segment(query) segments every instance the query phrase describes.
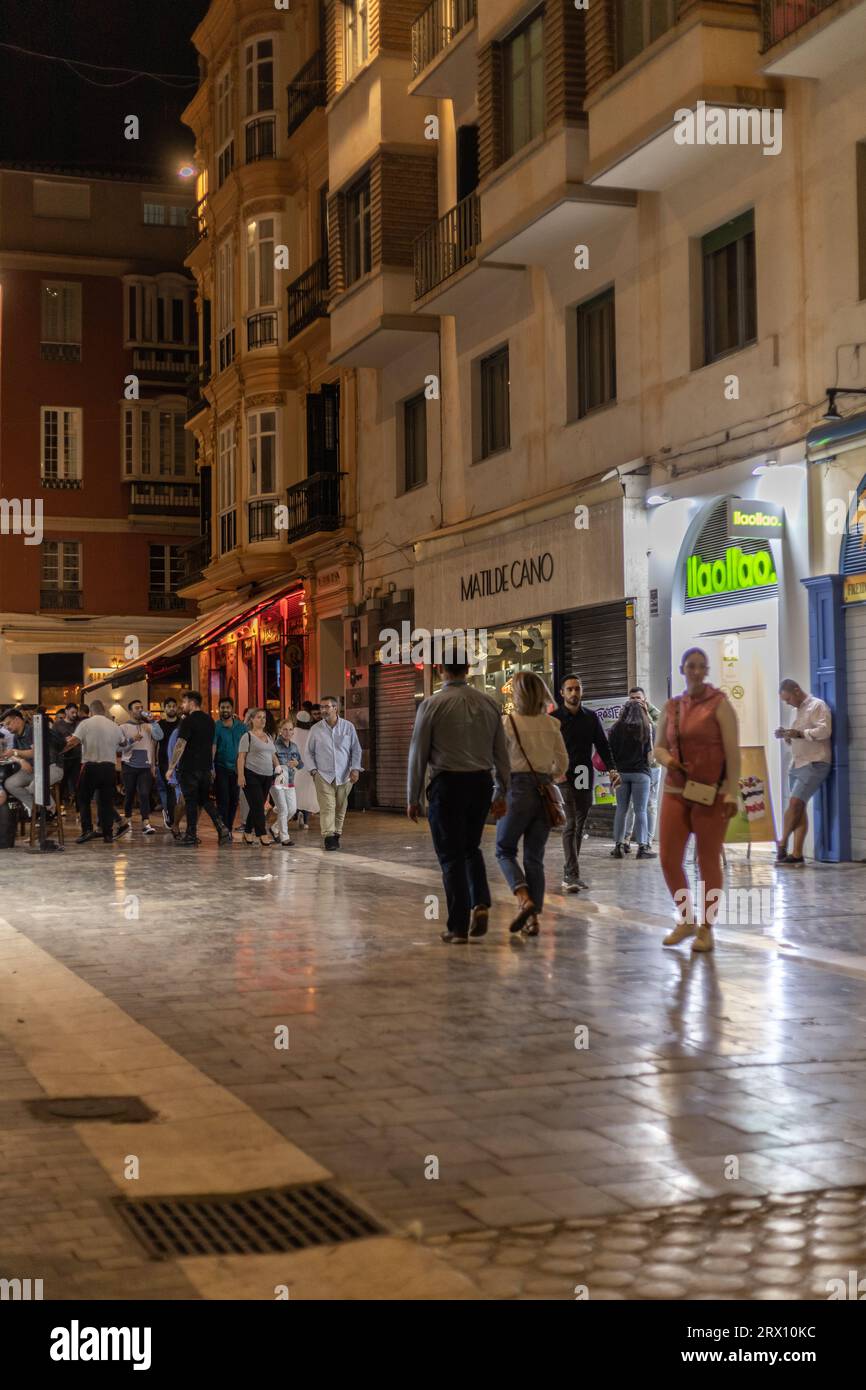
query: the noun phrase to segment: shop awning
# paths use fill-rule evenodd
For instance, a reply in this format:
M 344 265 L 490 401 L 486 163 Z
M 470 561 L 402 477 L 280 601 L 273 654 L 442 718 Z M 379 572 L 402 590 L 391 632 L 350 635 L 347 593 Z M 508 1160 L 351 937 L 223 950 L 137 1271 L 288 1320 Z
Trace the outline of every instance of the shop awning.
M 281 598 L 298 589 L 298 580 L 290 582 L 282 579 L 242 598 L 236 598 L 205 614 L 161 643 L 112 671 L 111 685 L 121 685 L 145 678 L 152 678 L 175 668 L 180 661 L 202 650 L 232 631 L 248 622 Z M 107 683 L 104 677 L 81 688 L 83 694 Z
M 810 430 L 806 439 L 807 457 L 810 462 L 818 462 L 834 457 L 840 453 L 866 446 L 866 413 L 859 413 L 837 421 L 827 420 Z

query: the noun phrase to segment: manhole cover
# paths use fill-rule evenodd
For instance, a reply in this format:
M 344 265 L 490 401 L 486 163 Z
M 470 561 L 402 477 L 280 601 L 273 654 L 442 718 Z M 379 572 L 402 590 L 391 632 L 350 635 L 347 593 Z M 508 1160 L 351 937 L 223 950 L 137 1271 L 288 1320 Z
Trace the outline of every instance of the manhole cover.
M 131 1201 L 120 1197 L 115 1203 L 122 1217 L 151 1256 L 157 1259 L 214 1254 L 259 1254 L 298 1250 L 325 1244 L 337 1244 L 381 1233 L 382 1228 L 338 1191 L 325 1184 L 308 1184 L 288 1188 L 201 1197 L 165 1197 Z
M 141 1123 L 155 1118 L 155 1113 L 137 1097 L 114 1097 L 99 1096 L 32 1100 L 28 1104 L 29 1110 L 38 1118 L 48 1120 L 82 1121 L 87 1120 L 109 1120 L 115 1123 Z

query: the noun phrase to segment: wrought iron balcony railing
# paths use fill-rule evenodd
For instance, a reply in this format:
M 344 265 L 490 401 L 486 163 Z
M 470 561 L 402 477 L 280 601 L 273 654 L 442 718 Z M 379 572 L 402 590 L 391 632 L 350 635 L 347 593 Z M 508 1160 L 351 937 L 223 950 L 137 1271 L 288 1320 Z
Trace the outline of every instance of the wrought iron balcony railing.
M 327 316 L 328 286 L 328 258 L 322 258 L 315 262 L 292 283 L 287 289 L 288 309 L 288 339 L 293 338 L 317 318 Z
M 479 198 L 474 191 L 426 229 L 414 242 L 415 299 L 418 299 L 474 259 L 476 248 L 481 239 Z
M 41 479 L 41 488 L 55 490 L 79 490 L 83 488 L 83 478 L 79 477 L 71 477 L 47 476 L 43 475 Z
M 276 311 L 267 311 L 250 316 L 247 321 L 247 343 L 248 351 L 268 345 L 275 345 L 278 340 Z
M 186 419 L 190 420 L 201 411 L 208 408 L 209 402 L 203 393 L 203 389 L 210 379 L 210 363 L 205 361 L 187 376 L 187 402 Z
M 288 521 L 287 538 L 289 542 L 317 532 L 337 530 L 343 523 L 340 494 L 341 481 L 345 474 L 341 472 L 329 471 L 312 475 L 287 490 Z
M 81 362 L 81 343 L 41 342 L 41 360 L 61 362 Z
M 320 49 L 296 74 L 287 87 L 288 109 L 288 121 L 287 132 L 290 136 L 317 106 L 324 106 L 326 101 L 326 85 L 323 53 Z
M 277 533 L 275 525 L 275 508 L 277 504 L 275 499 L 261 499 L 248 502 L 248 536 L 250 544 L 266 540 L 276 539 Z
M 40 590 L 40 608 L 47 610 L 81 610 L 83 606 L 83 594 L 81 590 L 52 588 Z
M 176 515 L 187 516 L 198 513 L 199 505 L 199 489 L 197 485 L 161 482 L 145 482 L 136 480 L 131 483 L 130 504 L 130 514 Z
M 796 31 L 818 15 L 835 5 L 838 0 L 762 0 L 763 46 L 764 51 Z
M 476 15 L 476 0 L 433 0 L 412 24 L 412 59 L 413 77 L 417 77 L 430 62 L 451 43 L 456 35 Z
M 275 157 L 276 149 L 276 116 L 265 116 L 252 121 L 245 127 L 245 158 L 247 163 L 254 162 L 258 160 Z

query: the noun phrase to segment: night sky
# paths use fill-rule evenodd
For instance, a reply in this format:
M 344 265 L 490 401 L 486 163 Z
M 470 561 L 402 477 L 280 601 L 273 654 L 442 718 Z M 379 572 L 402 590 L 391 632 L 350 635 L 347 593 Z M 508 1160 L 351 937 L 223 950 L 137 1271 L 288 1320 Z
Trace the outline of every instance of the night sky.
M 0 161 L 61 165 L 66 169 L 82 168 L 172 176 L 179 160 L 193 153 L 193 135 L 180 121 L 180 114 L 197 87 L 197 57 L 188 39 L 208 8 L 208 0 L 2 0 L 0 7 L 0 42 L 86 62 L 187 77 L 188 83 L 170 86 L 120 72 L 99 72 L 81 67 L 85 80 L 61 64 L 25 56 L 0 47 Z M 140 119 L 140 140 L 124 139 L 124 117 L 131 113 Z

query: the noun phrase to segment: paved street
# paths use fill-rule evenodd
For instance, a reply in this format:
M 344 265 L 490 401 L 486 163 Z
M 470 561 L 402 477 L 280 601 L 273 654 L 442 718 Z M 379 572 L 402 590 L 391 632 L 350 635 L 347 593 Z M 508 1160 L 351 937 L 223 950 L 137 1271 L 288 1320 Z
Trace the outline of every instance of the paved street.
M 465 948 L 445 948 L 433 915 L 442 891 L 425 826 L 374 813 L 350 815 L 341 854 L 323 854 L 312 831 L 291 851 L 217 847 L 209 826 L 201 849 L 180 854 L 163 835 L 31 856 L 21 847 L 0 856 L 0 1277 L 43 1277 L 46 1297 L 272 1298 L 275 1284 L 288 1284 L 291 1297 L 573 1298 L 579 1285 L 589 1298 L 827 1298 L 827 1281 L 866 1271 L 866 922 L 860 865 L 818 865 L 780 875 L 766 857 L 731 857 L 729 886 L 765 888 L 770 920 L 721 927 L 714 958 L 660 948 L 669 912 L 658 863 L 611 862 L 606 843 L 590 841 L 582 864 L 593 888 L 576 899 L 552 892 L 538 941 L 514 941 L 506 930 L 509 900 L 485 836 L 495 903 L 490 936 Z M 381 1236 L 298 1254 L 152 1260 L 117 1218 L 112 1198 L 251 1190 L 327 1178 L 379 1221 Z M 32 1098 L 139 1096 L 157 1115 L 145 1124 L 45 1122 L 27 1108 Z M 558 890 L 562 854 L 551 846 L 548 880 Z M 288 1049 L 274 1046 L 279 1028 L 288 1028 Z

